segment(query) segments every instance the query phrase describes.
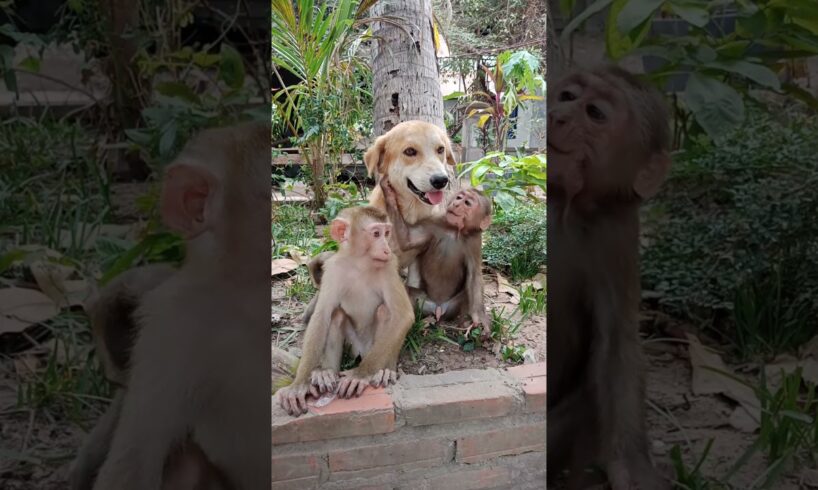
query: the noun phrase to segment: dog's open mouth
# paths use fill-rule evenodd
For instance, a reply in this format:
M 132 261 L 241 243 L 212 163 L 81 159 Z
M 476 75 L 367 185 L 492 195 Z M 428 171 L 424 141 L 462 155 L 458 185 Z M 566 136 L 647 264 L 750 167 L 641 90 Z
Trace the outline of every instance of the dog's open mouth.
M 437 191 L 421 192 L 407 177 L 407 185 L 410 190 L 417 196 L 419 200 L 429 205 L 436 205 L 443 201 L 443 191 Z

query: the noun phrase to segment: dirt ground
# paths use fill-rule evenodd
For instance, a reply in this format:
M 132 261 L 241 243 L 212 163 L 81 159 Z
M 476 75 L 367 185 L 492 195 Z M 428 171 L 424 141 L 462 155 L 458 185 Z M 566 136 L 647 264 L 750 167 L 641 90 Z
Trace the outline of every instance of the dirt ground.
M 406 349 L 402 352 L 399 362 L 399 372 L 409 374 L 430 374 L 469 368 L 498 367 L 511 364 L 503 361 L 499 353 L 499 344 L 489 347 L 477 348 L 471 352 L 464 352 L 460 346 L 439 340 L 423 342 L 419 353 L 414 355 Z M 306 305 L 286 295 L 293 278 L 273 281 L 272 292 L 273 344 L 299 353 L 302 339 L 300 317 Z M 545 316 L 532 315 L 525 320 L 512 341 L 515 345 L 523 345 L 527 348 L 526 363 L 545 361 L 546 346 L 545 341 L 546 321 Z M 486 309 L 504 310 L 508 315 L 517 308 L 513 296 L 499 291 L 496 272 L 484 272 Z M 443 322 L 449 337 L 456 337 L 457 326 L 451 323 Z
M 741 454 L 756 440 L 757 434 L 749 430 L 740 430 L 731 425 L 730 418 L 738 404 L 726 396 L 716 395 L 694 395 L 692 388 L 693 371 L 688 345 L 675 339 L 667 340 L 645 341 L 644 347 L 647 363 L 648 426 L 653 455 L 662 472 L 669 476 L 674 475 L 670 455 L 671 448 L 678 444 L 681 448 L 686 467 L 690 469 L 698 462 L 709 440 L 714 439 L 710 452 L 701 467 L 701 474 L 723 483 L 725 477 Z M 756 479 L 763 475 L 769 466 L 763 457 L 757 452 L 730 480 L 733 489 L 759 488 L 752 486 Z M 791 468 L 773 488 L 777 490 L 793 490 L 801 488 L 818 488 L 805 484 L 814 478 L 813 470 Z M 677 336 L 681 331 L 696 332 L 693 327 L 677 324 L 670 319 L 671 325 L 666 331 L 675 331 Z M 643 318 L 649 322 L 653 321 L 654 311 L 643 311 Z M 741 366 L 727 365 L 730 370 L 739 371 Z

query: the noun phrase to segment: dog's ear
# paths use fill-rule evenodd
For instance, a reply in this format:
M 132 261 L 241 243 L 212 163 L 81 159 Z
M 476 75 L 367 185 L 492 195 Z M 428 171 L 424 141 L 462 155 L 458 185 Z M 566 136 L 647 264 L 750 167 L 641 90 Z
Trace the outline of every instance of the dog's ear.
M 446 155 L 446 161 L 449 165 L 453 166 L 457 164 L 457 161 L 453 152 L 453 146 L 451 140 L 448 136 L 447 132 L 443 129 L 439 128 L 444 142 Z
M 387 134 L 384 134 L 376 139 L 374 143 L 364 154 L 364 160 L 369 178 L 380 172 L 383 159 Z
M 447 137 L 445 138 L 446 154 L 446 160 L 449 165 L 454 166 L 458 163 L 453 152 L 453 146 L 450 139 Z

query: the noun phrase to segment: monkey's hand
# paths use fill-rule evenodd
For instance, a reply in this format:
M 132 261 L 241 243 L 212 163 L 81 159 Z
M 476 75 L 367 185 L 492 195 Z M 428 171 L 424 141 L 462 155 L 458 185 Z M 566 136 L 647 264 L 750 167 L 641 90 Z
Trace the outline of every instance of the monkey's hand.
M 303 384 L 293 384 L 279 389 L 277 393 L 281 407 L 289 414 L 296 417 L 306 413 L 308 409 L 306 399 L 307 393 L 316 398 L 320 395 L 317 388 L 311 384 L 305 383 Z
M 384 368 L 371 377 L 370 384 L 375 387 L 386 387 L 390 384 L 396 383 L 397 379 L 397 372 L 387 368 Z
M 335 370 L 329 369 L 316 369 L 311 374 L 311 382 L 312 386 L 318 389 L 319 393 L 323 394 L 324 393 L 333 392 L 337 386 L 338 382 L 338 374 Z
M 380 180 L 379 184 L 383 192 L 387 205 L 395 210 L 398 206 L 397 199 L 395 190 L 389 182 L 387 176 L 383 176 Z
M 343 398 L 359 397 L 370 383 L 374 376 L 369 376 L 361 374 L 357 369 L 355 369 L 340 372 L 341 380 L 336 391 L 336 393 Z

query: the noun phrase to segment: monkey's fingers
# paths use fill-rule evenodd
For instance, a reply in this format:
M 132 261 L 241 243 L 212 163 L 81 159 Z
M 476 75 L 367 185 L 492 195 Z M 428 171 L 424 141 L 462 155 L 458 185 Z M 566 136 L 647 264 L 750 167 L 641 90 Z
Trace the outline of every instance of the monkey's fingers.
M 307 413 L 308 409 L 306 398 L 307 390 L 301 390 L 298 394 L 297 399 L 298 407 L 302 414 Z
M 386 375 L 385 371 L 387 370 L 381 369 L 383 370 L 379 370 L 376 374 L 372 376 L 370 380 L 370 384 L 375 387 L 386 386 L 383 384 L 384 380 L 384 376 Z
M 355 396 L 360 396 L 364 391 L 369 384 L 369 383 L 364 380 L 358 380 L 357 385 L 357 391 Z
M 309 391 L 311 395 L 315 398 L 319 398 L 321 393 L 321 390 L 319 390 L 319 387 L 313 384 L 309 384 Z
M 393 385 L 394 384 L 397 382 L 397 372 L 393 370 L 389 370 L 390 376 L 390 381 Z
M 340 382 L 337 389 L 337 393 L 340 397 L 344 398 L 348 398 L 346 392 L 348 388 L 352 381 L 352 378 L 344 377 Z

